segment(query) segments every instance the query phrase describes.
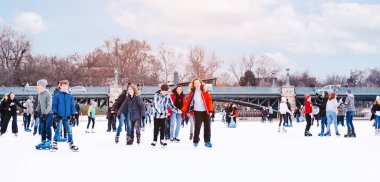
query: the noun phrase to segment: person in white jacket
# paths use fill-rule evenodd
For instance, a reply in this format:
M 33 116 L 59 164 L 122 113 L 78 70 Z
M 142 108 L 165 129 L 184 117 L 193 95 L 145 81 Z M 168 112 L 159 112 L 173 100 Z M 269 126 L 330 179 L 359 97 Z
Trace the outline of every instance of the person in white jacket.
M 334 124 L 335 131 L 337 136 L 340 136 L 338 129 L 337 120 L 337 109 L 342 101 L 338 102 L 336 98 L 336 94 L 334 91 L 330 96 L 326 106 L 327 127 L 327 133 L 325 133 L 325 136 L 331 136 L 331 132 L 330 128 L 332 121 Z
M 282 131 L 285 132 L 286 132 L 285 127 L 285 123 L 287 123 L 287 119 L 286 115 L 287 111 L 288 113 L 292 113 L 291 112 L 288 107 L 286 103 L 287 101 L 285 97 L 282 97 L 281 102 L 279 108 L 280 116 L 280 120 L 279 125 L 278 132 L 281 132 L 281 125 L 283 118 L 284 120 L 284 122 L 282 127 Z

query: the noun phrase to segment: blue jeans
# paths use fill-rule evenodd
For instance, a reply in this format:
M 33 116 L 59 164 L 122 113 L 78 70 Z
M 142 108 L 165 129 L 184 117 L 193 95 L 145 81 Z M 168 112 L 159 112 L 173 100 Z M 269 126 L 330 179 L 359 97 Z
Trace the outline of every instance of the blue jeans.
M 131 127 L 130 118 L 128 113 L 122 113 L 121 115 L 120 113 L 119 120 L 119 124 L 117 130 L 117 134 L 120 134 L 122 130 L 123 126 L 123 122 L 126 126 L 126 131 L 128 136 L 129 136 L 131 131 Z
M 347 111 L 346 114 L 346 124 L 348 129 L 353 131 L 354 133 L 353 119 L 354 115 L 354 111 Z
M 173 112 L 171 116 L 170 123 L 170 139 L 177 138 L 178 138 L 181 124 L 182 122 L 182 114 L 178 114 Z M 176 125 L 175 128 L 175 133 L 174 130 L 174 125 Z
M 34 134 L 38 133 L 36 132 L 41 133 L 41 132 L 40 117 L 38 116 L 39 117 L 35 117 L 34 120 L 34 129 L 33 134 Z
M 325 116 L 321 116 L 321 132 L 323 135 L 325 127 L 326 125 L 327 127 L 327 117 Z
M 300 114 L 296 114 L 296 122 L 299 123 L 300 121 Z
M 327 131 L 331 132 L 329 131 L 331 131 L 330 128 L 332 121 L 334 124 L 335 132 L 338 133 L 339 133 L 337 123 L 337 113 L 333 111 L 330 111 L 330 110 L 326 112 L 327 118 Z
M 57 125 L 56 129 L 55 130 L 54 141 L 58 141 L 61 137 L 61 125 L 63 125 L 66 129 L 68 136 L 68 141 L 69 143 L 73 141 L 72 131 L 70 123 L 70 120 L 66 119 L 62 119 Z
M 51 128 L 53 123 L 53 114 L 48 114 L 45 122 L 40 122 L 41 135 L 42 141 L 42 142 L 46 140 L 50 140 L 51 142 L 52 138 L 52 132 Z M 36 119 L 36 121 L 38 120 L 39 122 L 39 119 Z M 36 129 L 36 124 L 35 126 L 35 131 Z
M 380 116 L 377 116 L 376 114 L 375 119 L 375 129 L 380 129 Z

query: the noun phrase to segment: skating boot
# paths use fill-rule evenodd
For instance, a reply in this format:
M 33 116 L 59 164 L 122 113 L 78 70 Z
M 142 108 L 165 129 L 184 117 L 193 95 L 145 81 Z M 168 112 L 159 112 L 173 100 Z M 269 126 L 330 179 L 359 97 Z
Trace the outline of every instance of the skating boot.
M 322 137 L 326 135 L 322 132 L 317 135 L 321 137 Z
M 86 133 L 90 133 L 89 129 L 88 129 L 84 132 Z
M 161 147 L 165 148 L 167 145 L 167 144 L 164 140 L 160 140 Z
M 325 133 L 325 136 L 331 136 L 331 132 L 329 131 Z
M 133 143 L 133 138 L 132 137 L 128 137 L 127 135 L 127 141 L 126 145 L 132 145 Z
M 286 127 L 282 127 L 282 132 L 285 133 L 288 131 L 284 128 Z
M 157 142 L 158 141 L 154 141 L 151 143 L 151 147 L 152 145 L 153 147 L 156 146 Z
M 191 132 L 189 139 L 192 140 L 193 138 L 193 134 Z
M 74 152 L 78 152 L 79 150 L 79 148 L 72 143 L 74 142 L 70 142 L 69 145 L 70 150 Z
M 180 141 L 180 139 L 176 138 L 173 139 L 175 143 L 179 143 Z
M 308 131 L 306 131 L 304 135 L 307 137 L 311 137 L 313 135 Z
M 137 137 L 137 144 L 139 145 L 141 141 L 141 138 L 139 137 Z
M 352 137 L 351 136 L 351 131 L 352 130 L 348 129 L 348 133 L 343 136 L 346 138 Z
M 352 130 L 351 135 L 351 137 L 356 138 L 356 134 L 354 130 Z
M 119 143 L 119 133 L 117 133 L 115 137 L 115 143 Z
M 336 136 L 340 136 L 339 132 L 336 132 Z
M 42 141 L 42 142 L 34 147 L 38 150 L 42 150 L 42 145 L 43 147 L 45 145 L 45 141 Z
M 94 128 L 93 130 L 92 128 L 91 133 L 95 133 Z
M 50 140 L 46 140 L 44 144 L 41 148 L 43 150 L 50 150 L 51 148 L 51 141 Z
M 198 147 L 198 143 L 193 143 L 194 147 L 197 148 Z
M 51 152 L 56 152 L 58 150 L 57 141 L 53 141 L 53 142 L 50 149 Z
M 205 145 L 207 148 L 212 148 L 212 143 L 208 142 L 206 142 Z

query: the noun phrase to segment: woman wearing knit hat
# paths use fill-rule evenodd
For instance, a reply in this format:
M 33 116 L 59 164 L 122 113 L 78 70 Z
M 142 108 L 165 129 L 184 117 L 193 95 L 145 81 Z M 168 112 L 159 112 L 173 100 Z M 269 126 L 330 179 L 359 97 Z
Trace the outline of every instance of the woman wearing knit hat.
M 373 110 L 375 117 L 375 135 L 380 135 L 380 96 L 377 96 L 376 99 L 376 101 L 374 105 L 373 106 Z
M 306 100 L 304 105 L 304 109 L 303 113 L 304 112 L 307 123 L 305 130 L 305 131 L 304 135 L 307 136 L 311 136 L 313 135 L 309 132 L 311 125 L 312 109 L 311 96 L 308 94 L 306 94 L 305 97 Z
M 279 125 L 278 132 L 281 132 L 281 125 L 283 118 L 284 120 L 284 122 L 282 128 L 282 132 L 288 132 L 285 129 L 285 123 L 287 123 L 287 119 L 286 114 L 287 112 L 291 113 L 291 112 L 288 107 L 286 103 L 287 101 L 285 97 L 282 97 L 280 105 L 280 110 L 279 108 L 280 116 L 280 120 Z

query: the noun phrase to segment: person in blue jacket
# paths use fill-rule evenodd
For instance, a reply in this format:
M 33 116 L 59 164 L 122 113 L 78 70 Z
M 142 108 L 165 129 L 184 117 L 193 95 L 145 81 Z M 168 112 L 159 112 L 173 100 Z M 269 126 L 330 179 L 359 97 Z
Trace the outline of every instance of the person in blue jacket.
M 68 90 L 69 86 L 69 82 L 66 80 L 64 80 L 59 83 L 61 90 L 57 92 L 54 96 L 52 106 L 52 110 L 54 117 L 54 122 L 55 122 L 57 126 L 55 130 L 54 140 L 50 150 L 54 151 L 58 150 L 58 148 L 57 144 L 59 139 L 61 135 L 60 125 L 63 124 L 63 125 L 66 129 L 68 136 L 68 140 L 69 146 L 72 151 L 78 151 L 79 149 L 78 147 L 74 145 L 73 140 L 72 130 L 71 128 L 70 121 L 76 120 L 75 119 L 75 112 L 76 114 L 74 99 L 72 95 L 73 94 L 70 94 Z

